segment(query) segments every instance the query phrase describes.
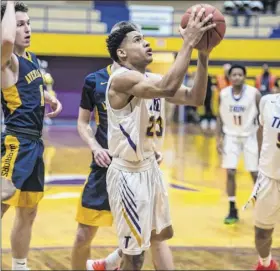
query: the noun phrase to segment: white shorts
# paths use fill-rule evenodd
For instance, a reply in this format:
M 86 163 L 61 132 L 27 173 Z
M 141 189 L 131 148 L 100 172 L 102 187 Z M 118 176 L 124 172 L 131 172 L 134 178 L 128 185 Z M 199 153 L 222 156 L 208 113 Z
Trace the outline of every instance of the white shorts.
M 108 169 L 106 179 L 110 205 L 119 240 L 119 248 L 121 248 L 124 254 L 131 255 L 139 255 L 145 250 L 149 249 L 152 230 L 156 230 L 157 235 L 164 229 L 171 225 L 168 197 L 166 186 L 163 180 L 162 174 L 154 157 L 146 161 L 139 163 L 135 166 L 128 164 L 122 160 L 114 158 Z
M 255 207 L 254 211 L 255 221 L 255 226 L 264 229 L 270 229 L 274 228 L 275 224 L 280 221 L 280 180 L 275 180 L 270 178 L 259 172 L 258 178 L 254 188 L 250 199 Z
M 247 171 L 254 172 L 258 171 L 258 145 L 256 133 L 247 137 L 239 137 L 227 135 L 224 136 L 223 156 L 222 159 L 222 168 L 229 169 L 236 169 L 238 164 L 239 159 L 242 152 L 244 153 L 245 167 Z

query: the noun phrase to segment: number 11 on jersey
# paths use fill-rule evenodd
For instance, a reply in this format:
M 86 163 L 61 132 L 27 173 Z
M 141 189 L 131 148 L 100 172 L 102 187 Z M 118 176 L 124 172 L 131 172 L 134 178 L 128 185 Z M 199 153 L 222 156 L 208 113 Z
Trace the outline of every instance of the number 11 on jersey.
M 242 124 L 242 117 L 237 115 L 235 115 L 233 116 L 234 120 L 234 124 L 238 126 L 241 126 Z

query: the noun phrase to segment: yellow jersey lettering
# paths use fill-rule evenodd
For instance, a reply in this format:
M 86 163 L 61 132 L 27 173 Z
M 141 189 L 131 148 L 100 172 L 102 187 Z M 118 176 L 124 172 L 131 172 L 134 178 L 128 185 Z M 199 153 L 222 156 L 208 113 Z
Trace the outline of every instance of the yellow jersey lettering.
M 26 80 L 28 84 L 29 84 L 38 78 L 42 77 L 42 76 L 39 70 L 32 70 L 32 71 L 28 73 L 25 77 Z
M 16 148 L 17 147 L 13 144 L 11 144 L 9 145 L 10 151 L 6 157 L 5 157 L 3 165 L 2 163 L 2 168 L 1 175 L 5 177 L 8 177 L 9 169 L 10 169 L 11 161 L 15 152 Z

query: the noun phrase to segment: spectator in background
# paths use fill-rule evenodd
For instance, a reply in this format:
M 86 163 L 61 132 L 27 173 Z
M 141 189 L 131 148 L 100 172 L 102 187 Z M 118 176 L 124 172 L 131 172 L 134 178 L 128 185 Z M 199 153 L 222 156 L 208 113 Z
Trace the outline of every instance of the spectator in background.
M 263 12 L 265 15 L 268 11 L 268 8 L 270 5 L 271 9 L 272 14 L 276 14 L 277 12 L 277 8 L 278 0 L 262 0 L 263 8 Z
M 232 12 L 232 14 L 234 17 L 234 21 L 233 26 L 238 27 L 239 27 L 238 16 L 242 15 L 245 16 L 245 22 L 244 26 L 247 27 L 251 26 L 250 25 L 251 18 L 253 14 L 253 13 L 250 6 L 250 1 L 233 1 L 235 5 L 235 7 Z
M 269 70 L 269 66 L 266 64 L 264 64 L 263 67 L 263 73 L 260 75 L 256 77 L 255 87 L 261 92 L 262 96 L 263 96 L 272 92 L 276 82 L 276 77 L 271 74 Z
M 242 0 L 240 1 L 225 1 L 224 4 L 224 9 L 225 13 L 233 16 L 234 17 L 233 26 L 234 26 L 238 27 L 239 25 L 238 18 L 240 15 L 245 16 L 245 27 L 249 27 L 251 19 L 254 14 L 258 14 L 259 12 L 263 11 L 263 3 L 260 1 L 256 0 L 254 1 Z
M 216 119 L 212 111 L 212 92 L 214 91 L 214 87 L 213 85 L 211 76 L 208 75 L 207 91 L 205 100 L 204 105 L 205 111 L 205 115 L 200 118 L 202 119 L 200 124 L 202 129 L 206 131 L 209 127 L 211 130 L 215 130 L 216 128 Z
M 227 63 L 223 65 L 224 74 L 223 75 L 219 75 L 216 77 L 217 83 L 217 87 L 219 92 L 220 91 L 224 88 L 231 85 L 230 84 L 230 83 L 228 75 L 229 69 L 231 68 L 231 64 Z

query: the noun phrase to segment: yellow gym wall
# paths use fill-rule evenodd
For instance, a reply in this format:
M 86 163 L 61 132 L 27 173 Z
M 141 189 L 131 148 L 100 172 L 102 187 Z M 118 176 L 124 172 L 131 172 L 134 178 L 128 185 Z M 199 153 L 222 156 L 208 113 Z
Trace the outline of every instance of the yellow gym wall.
M 104 57 L 108 56 L 106 45 L 106 35 L 69 34 L 49 33 L 33 33 L 32 39 L 31 50 L 35 53 L 41 55 L 77 56 L 81 56 Z M 232 61 L 236 60 L 257 61 L 279 61 L 280 66 L 280 39 L 250 39 L 246 40 L 240 39 L 225 39 L 213 51 L 211 57 L 212 60 L 227 60 Z M 171 52 L 178 51 L 182 43 L 182 39 L 178 37 L 171 37 L 161 38 L 147 37 L 154 51 L 163 52 Z M 194 58 L 198 57 L 196 51 L 193 56 Z
M 51 33 L 33 33 L 32 39 L 31 50 L 36 54 L 41 55 L 56 56 L 99 57 L 109 57 L 106 46 L 106 35 L 71 34 Z M 269 61 L 279 63 L 276 68 L 271 68 L 271 72 L 280 78 L 280 39 L 224 39 L 213 51 L 211 55 L 211 60 L 232 62 L 237 61 L 248 61 L 252 62 L 256 61 L 263 62 Z M 166 52 L 162 54 L 155 54 L 155 59 L 153 64 L 149 67 L 151 71 L 159 73 L 164 73 L 173 61 L 173 54 L 170 52 L 175 52 L 179 50 L 182 44 L 182 39 L 179 37 L 146 37 L 155 52 Z M 254 77 L 261 73 L 261 63 L 258 67 L 248 66 L 248 77 Z M 209 67 L 209 74 L 214 75 L 222 74 L 222 65 Z M 192 58 L 197 59 L 197 51 L 194 51 Z M 196 67 L 192 66 L 189 71 L 193 71 Z

